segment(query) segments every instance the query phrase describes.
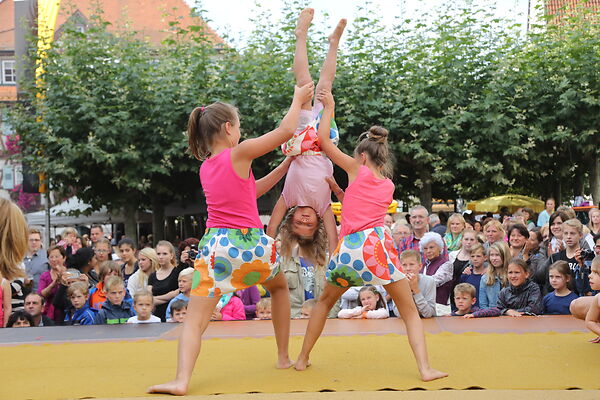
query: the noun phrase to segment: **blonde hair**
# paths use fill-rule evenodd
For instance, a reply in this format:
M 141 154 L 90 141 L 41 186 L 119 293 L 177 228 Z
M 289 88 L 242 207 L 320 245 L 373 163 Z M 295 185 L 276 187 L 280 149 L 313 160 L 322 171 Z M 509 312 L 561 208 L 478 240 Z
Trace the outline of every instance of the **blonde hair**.
M 600 275 L 600 256 L 595 256 L 593 260 L 592 261 L 591 267 L 591 271 L 595 272 L 595 273 Z
M 486 272 L 486 286 L 494 286 L 496 277 L 500 278 L 500 282 L 502 287 L 506 287 L 508 283 L 507 274 L 507 268 L 509 263 L 511 259 L 511 255 L 509 246 L 503 241 L 498 241 L 489 246 L 488 255 L 491 255 L 491 251 L 494 250 L 498 252 L 502 260 L 502 267 L 496 269 L 491 263 Z M 495 272 L 499 269 L 498 273 Z
M 297 208 L 292 206 L 288 211 L 280 226 L 278 235 L 281 241 L 280 256 L 284 259 L 291 259 L 293 249 L 296 244 L 302 249 L 304 255 L 309 259 L 315 262 L 316 267 L 324 268 L 327 261 L 327 254 L 328 240 L 322 217 L 318 216 L 318 225 L 312 238 L 302 238 L 293 232 L 293 216 Z
M 114 275 L 109 277 L 106 283 L 105 292 L 109 291 L 112 288 L 118 285 L 121 285 L 124 289 L 125 287 L 124 279 L 119 276 L 114 276 Z
M 592 218 L 593 214 L 600 214 L 600 209 L 596 208 L 593 208 L 589 210 L 588 215 L 589 219 L 588 228 L 592 231 L 594 228 Z M 600 226 L 599 226 L 595 228 L 600 228 Z
M 271 310 L 271 298 L 262 298 L 256 305 L 256 310 L 258 311 L 259 309 L 264 310 Z
M 409 258 L 414 258 L 420 265 L 422 260 L 420 252 L 419 252 L 415 250 L 410 250 L 410 249 L 402 252 L 399 257 L 401 262 L 402 262 Z
M 189 267 L 184 269 L 179 273 L 178 278 L 187 277 L 192 276 L 195 270 L 193 267 Z
M 79 236 L 77 230 L 71 227 L 67 227 L 63 229 L 62 234 L 63 240 L 65 237 L 66 236 L 72 234 L 72 235 Z
M 156 250 L 159 246 L 168 248 L 172 256 L 170 261 L 173 266 L 177 266 L 176 252 L 174 247 L 172 243 L 168 241 L 164 240 L 162 240 L 157 243 L 156 248 Z
M 110 260 L 101 263 L 100 266 L 98 275 L 101 282 L 103 282 L 105 277 L 110 273 L 115 271 L 120 278 L 122 275 L 121 267 L 114 261 Z
M 575 218 L 576 219 L 570 219 L 563 222 L 563 225 L 566 225 L 577 230 L 577 232 L 581 235 L 583 235 L 583 225 L 579 220 Z
M 28 227 L 22 212 L 18 207 L 8 199 L 0 198 L 0 276 L 8 280 L 12 280 L 25 275 L 24 270 L 19 267 L 28 249 Z
M 503 236 L 507 235 L 506 234 L 506 232 L 504 228 L 501 223 L 497 220 L 495 219 L 491 219 L 485 224 L 483 228 L 483 232 L 485 232 L 489 227 L 494 226 L 500 231 L 503 233 Z
M 463 216 L 459 213 L 454 213 L 448 218 L 447 223 L 448 227 L 449 226 L 451 221 L 454 220 L 458 220 L 463 226 L 463 231 L 466 226 L 466 222 Z
M 475 298 L 477 293 L 476 289 L 472 284 L 468 283 L 459 283 L 454 289 L 454 296 L 461 293 L 465 293 L 469 294 L 472 298 Z
M 477 251 L 481 251 L 484 255 L 488 255 L 487 254 L 485 247 L 481 244 L 478 242 L 471 246 L 470 250 L 470 254 L 472 254 Z
M 134 297 L 133 295 L 133 301 L 135 305 L 141 297 L 148 297 L 151 299 L 151 303 L 154 304 L 154 300 L 153 296 L 151 292 L 147 290 L 142 290 L 140 291 L 135 293 Z
M 73 282 L 67 289 L 67 297 L 69 298 L 74 295 L 75 291 L 80 291 L 84 296 L 88 296 L 89 294 L 88 286 L 86 283 L 82 282 Z
M 156 252 L 154 248 L 148 247 L 144 248 L 139 251 L 138 256 L 142 255 L 150 260 L 151 264 L 150 270 L 148 274 L 147 274 L 142 271 L 142 273 L 145 277 L 145 281 L 144 286 L 147 284 L 147 280 L 149 276 L 152 272 L 156 271 L 159 265 L 158 257 Z

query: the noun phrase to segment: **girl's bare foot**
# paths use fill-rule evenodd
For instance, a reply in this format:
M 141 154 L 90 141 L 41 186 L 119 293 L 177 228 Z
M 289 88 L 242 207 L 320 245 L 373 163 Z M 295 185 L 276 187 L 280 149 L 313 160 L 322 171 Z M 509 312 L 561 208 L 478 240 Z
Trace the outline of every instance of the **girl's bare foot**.
M 425 382 L 432 381 L 434 380 L 443 378 L 448 376 L 450 374 L 443 372 L 439 371 L 432 368 L 428 368 L 427 370 L 421 372 L 421 379 Z
M 297 26 L 295 32 L 296 37 L 301 37 L 306 38 L 307 34 L 309 28 L 314 15 L 314 9 L 310 8 L 306 8 L 302 10 L 298 19 Z
M 294 363 L 289 357 L 285 357 L 278 360 L 276 367 L 278 369 L 287 369 L 293 366 L 295 364 Z
M 332 43 L 339 43 L 341 37 L 345 28 L 347 23 L 347 19 L 341 19 L 331 35 L 328 38 L 329 42 Z
M 307 369 L 311 364 L 309 360 L 305 359 L 299 357 L 294 366 L 294 368 L 298 371 L 303 371 Z
M 172 381 L 167 383 L 158 385 L 152 386 L 148 388 L 147 393 L 160 393 L 181 396 L 185 395 L 187 391 L 187 385 L 184 384 L 177 381 Z

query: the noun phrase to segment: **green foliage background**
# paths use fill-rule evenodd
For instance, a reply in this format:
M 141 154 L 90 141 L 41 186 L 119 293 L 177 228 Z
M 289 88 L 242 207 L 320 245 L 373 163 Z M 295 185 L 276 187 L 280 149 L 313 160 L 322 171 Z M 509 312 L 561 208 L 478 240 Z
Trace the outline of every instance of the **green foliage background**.
M 418 196 L 423 204 L 430 205 L 432 198 L 476 198 L 509 192 L 538 196 L 566 196 L 593 192 L 596 202 L 600 201 L 599 135 L 600 117 L 600 39 L 597 16 L 586 14 L 563 19 L 561 23 L 535 27 L 527 34 L 482 10 L 450 7 L 440 11 L 430 25 L 401 20 L 393 29 L 387 29 L 367 4 L 348 28 L 340 50 L 335 85 L 336 119 L 342 135 L 340 147 L 350 153 L 359 134 L 371 125 L 380 124 L 391 130 L 390 142 L 396 157 L 396 199 Z M 30 87 L 28 102 L 13 111 L 13 122 L 21 137 L 25 159 L 35 170 L 48 173 L 54 188 L 74 193 L 94 207 L 123 208 L 131 214 L 137 209 L 150 206 L 159 217 L 165 204 L 175 200 L 197 201 L 197 162 L 186 153 L 186 120 L 193 107 L 219 100 L 233 103 L 239 108 L 244 137 L 252 137 L 273 129 L 289 106 L 293 91 L 292 65 L 295 21 L 303 2 L 289 1 L 280 17 L 261 11 L 255 18 L 255 28 L 243 49 L 211 44 L 202 26 L 182 27 L 174 20 L 172 37 L 156 48 L 138 39 L 134 32 L 109 33 L 100 13 L 85 33 L 67 29 L 47 54 L 43 88 Z M 315 82 L 327 47 L 326 33 L 314 28 L 310 32 L 309 56 Z M 282 156 L 275 152 L 254 162 L 255 176 L 263 176 Z

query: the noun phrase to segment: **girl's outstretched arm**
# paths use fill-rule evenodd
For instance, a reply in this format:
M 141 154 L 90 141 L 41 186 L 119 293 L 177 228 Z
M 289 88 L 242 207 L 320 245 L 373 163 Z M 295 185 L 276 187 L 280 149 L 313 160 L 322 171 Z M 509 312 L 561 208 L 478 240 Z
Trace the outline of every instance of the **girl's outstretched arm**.
M 281 179 L 287 172 L 291 162 L 292 161 L 292 157 L 287 157 L 281 163 L 268 174 L 260 179 L 256 180 L 256 197 L 259 198 L 271 189 L 274 185 L 278 183 Z
M 287 209 L 283 196 L 280 196 L 273 209 L 269 222 L 267 226 L 267 235 L 275 239 L 277 233 L 277 229 L 281 222 L 285 216 Z
M 330 138 L 330 126 L 334 111 L 335 105 L 334 99 L 330 90 L 321 90 L 317 95 L 317 100 L 321 101 L 324 107 L 324 110 L 319 125 L 318 135 L 320 147 L 333 162 L 347 172 L 351 181 L 356 174 L 360 166 L 354 158 L 342 152 L 338 147 L 334 145 Z
M 246 140 L 234 147 L 231 153 L 231 160 L 235 170 L 247 172 L 250 165 L 251 161 L 273 150 L 291 138 L 298 125 L 300 112 L 302 105 L 312 99 L 315 84 L 311 82 L 301 87 L 295 86 L 293 101 L 290 108 L 278 127 L 272 131 L 255 138 Z

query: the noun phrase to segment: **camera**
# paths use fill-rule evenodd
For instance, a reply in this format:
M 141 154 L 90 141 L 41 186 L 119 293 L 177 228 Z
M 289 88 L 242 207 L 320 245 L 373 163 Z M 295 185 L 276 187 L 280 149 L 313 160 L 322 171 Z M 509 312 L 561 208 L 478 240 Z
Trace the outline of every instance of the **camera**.
M 198 248 L 197 244 L 194 244 L 190 246 L 190 250 L 188 252 L 188 256 L 190 261 L 194 261 L 196 258 L 198 254 Z
M 581 249 L 581 256 L 582 260 L 592 260 L 595 256 L 595 254 L 593 250 L 585 249 Z

